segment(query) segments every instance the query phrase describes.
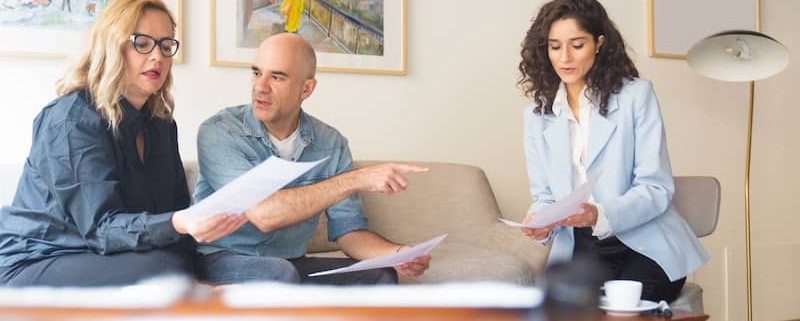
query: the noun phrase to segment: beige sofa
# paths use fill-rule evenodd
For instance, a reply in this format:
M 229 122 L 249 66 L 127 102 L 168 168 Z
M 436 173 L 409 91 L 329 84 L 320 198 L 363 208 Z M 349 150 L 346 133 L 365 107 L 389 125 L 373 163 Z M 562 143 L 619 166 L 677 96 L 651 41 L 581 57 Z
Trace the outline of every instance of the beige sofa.
M 463 281 L 480 281 L 489 280 L 531 285 L 534 276 L 542 272 L 545 266 L 547 250 L 521 235 L 518 229 L 509 227 L 496 219 L 502 216 L 484 171 L 475 166 L 436 162 L 414 162 L 431 168 L 428 173 L 409 174 L 410 187 L 406 191 L 391 196 L 375 193 L 361 193 L 369 224 L 369 228 L 395 242 L 407 244 L 416 244 L 447 232 L 448 237 L 431 252 L 433 258 L 430 268 L 423 276 L 416 278 L 401 278 L 401 283 Z M 308 247 L 309 254 L 323 256 L 343 256 L 337 245 L 327 241 L 325 215 Z M 185 168 L 191 189 L 196 181 L 197 165 L 194 161 L 186 161 Z M 375 161 L 355 161 L 355 168 L 380 163 Z

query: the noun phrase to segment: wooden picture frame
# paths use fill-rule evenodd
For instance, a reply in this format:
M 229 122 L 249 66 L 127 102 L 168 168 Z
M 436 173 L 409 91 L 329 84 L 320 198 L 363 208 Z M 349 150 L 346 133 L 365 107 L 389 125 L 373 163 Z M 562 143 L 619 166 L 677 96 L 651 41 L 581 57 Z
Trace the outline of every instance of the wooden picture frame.
M 373 0 L 366 9 L 336 7 L 336 2 L 328 0 L 304 0 L 303 5 L 302 22 L 296 32 L 311 42 L 317 54 L 318 71 L 376 74 L 406 75 L 406 0 Z M 210 0 L 210 64 L 216 66 L 250 67 L 255 56 L 258 43 L 270 35 L 286 31 L 288 18 L 280 10 L 282 0 L 228 0 L 220 1 Z
M 679 59 L 685 59 L 687 51 L 696 43 L 706 37 L 727 30 L 758 30 L 758 10 L 760 6 L 760 0 L 648 0 L 648 51 L 650 57 Z

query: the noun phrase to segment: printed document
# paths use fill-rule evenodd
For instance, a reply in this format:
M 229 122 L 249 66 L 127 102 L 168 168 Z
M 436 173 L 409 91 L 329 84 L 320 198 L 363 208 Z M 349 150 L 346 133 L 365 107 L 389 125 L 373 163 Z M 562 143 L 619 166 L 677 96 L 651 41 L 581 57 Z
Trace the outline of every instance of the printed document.
M 591 193 L 599 179 L 600 172 L 590 176 L 586 182 L 573 191 L 573 192 L 552 204 L 544 207 L 533 216 L 533 219 L 526 224 L 523 224 L 500 218 L 498 219 L 506 224 L 515 227 L 526 227 L 539 228 L 544 227 L 562 220 L 576 213 L 580 210 L 580 204 L 589 200 Z
M 356 263 L 346 267 L 309 274 L 312 277 L 332 274 L 349 272 L 393 266 L 412 261 L 418 257 L 427 254 L 448 235 L 444 234 L 419 244 L 409 249 L 392 254 L 365 260 Z
M 248 209 L 320 163 L 326 161 L 328 157 L 312 162 L 292 162 L 273 156 L 246 172 L 198 203 L 188 209 L 189 218 L 198 222 L 217 214 L 242 214 Z

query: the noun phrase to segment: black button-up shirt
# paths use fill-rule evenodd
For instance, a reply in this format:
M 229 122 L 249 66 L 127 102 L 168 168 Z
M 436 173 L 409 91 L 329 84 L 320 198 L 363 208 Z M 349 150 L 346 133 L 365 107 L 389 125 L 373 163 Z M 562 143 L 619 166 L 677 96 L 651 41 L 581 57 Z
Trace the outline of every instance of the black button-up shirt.
M 58 98 L 44 108 L 34 120 L 32 146 L 24 167 L 12 205 L 0 208 L 0 266 L 12 266 L 16 263 L 72 253 L 91 252 L 106 254 L 119 252 L 148 250 L 176 242 L 180 237 L 171 224 L 171 218 L 174 211 L 188 207 L 191 202 L 177 144 L 177 129 L 174 121 L 151 117 L 146 106 L 138 111 L 126 100 L 122 98 L 123 116 L 118 127 L 118 137 L 114 137 L 108 123 L 99 115 L 86 92 L 78 91 Z M 140 160 L 136 147 L 136 136 L 140 131 L 144 135 L 144 161 Z

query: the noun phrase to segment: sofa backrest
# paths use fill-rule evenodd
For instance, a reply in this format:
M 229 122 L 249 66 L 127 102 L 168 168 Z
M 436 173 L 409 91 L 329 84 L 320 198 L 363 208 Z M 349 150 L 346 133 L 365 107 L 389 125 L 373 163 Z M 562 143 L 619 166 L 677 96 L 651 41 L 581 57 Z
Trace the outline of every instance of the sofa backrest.
M 489 182 L 483 170 L 476 166 L 439 162 L 411 162 L 415 164 L 429 167 L 429 172 L 408 174 L 409 188 L 405 191 L 391 195 L 376 193 L 360 193 L 365 211 L 369 221 L 369 229 L 395 242 L 413 244 L 426 240 L 441 234 L 448 233 L 448 240 L 468 240 L 482 233 L 482 229 L 497 221 L 501 214 Z M 335 243 L 327 242 L 327 222 L 324 215 L 308 249 L 310 253 L 334 250 L 338 249 Z M 364 161 L 354 161 L 354 167 L 358 168 L 383 163 L 384 161 Z
M 190 196 L 193 196 L 195 188 L 195 185 L 198 179 L 199 170 L 197 160 L 184 160 L 183 163 L 186 178 Z

